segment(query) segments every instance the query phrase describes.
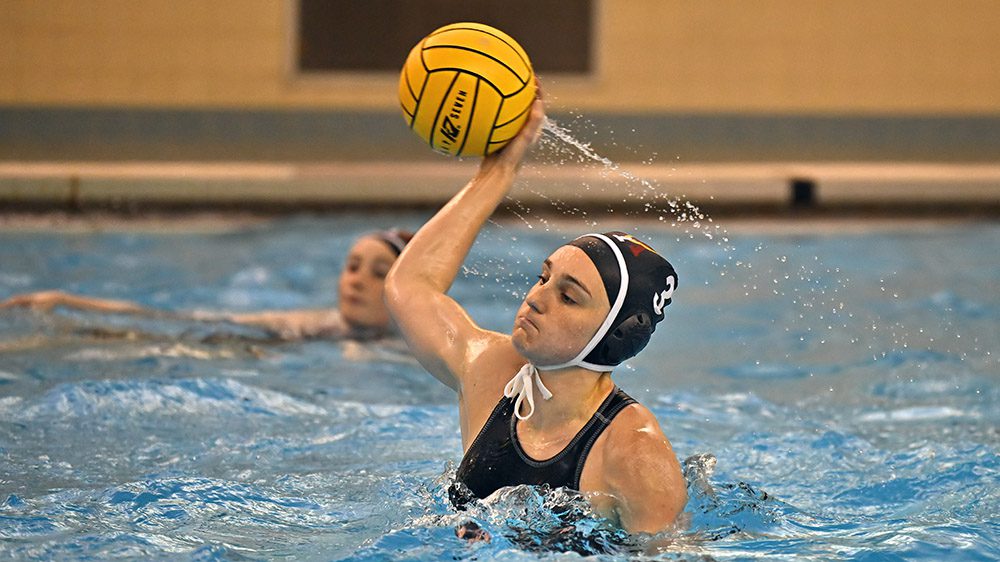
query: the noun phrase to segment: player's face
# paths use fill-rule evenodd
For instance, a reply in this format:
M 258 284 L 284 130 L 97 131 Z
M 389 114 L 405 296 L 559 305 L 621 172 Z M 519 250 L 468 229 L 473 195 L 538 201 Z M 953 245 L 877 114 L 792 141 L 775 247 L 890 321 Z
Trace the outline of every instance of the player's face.
M 544 261 L 538 282 L 531 288 L 518 311 L 512 331 L 512 343 L 521 354 L 539 366 L 560 364 L 573 359 L 593 337 L 609 313 L 610 305 L 601 277 L 596 267 L 583 250 L 574 246 L 562 246 Z

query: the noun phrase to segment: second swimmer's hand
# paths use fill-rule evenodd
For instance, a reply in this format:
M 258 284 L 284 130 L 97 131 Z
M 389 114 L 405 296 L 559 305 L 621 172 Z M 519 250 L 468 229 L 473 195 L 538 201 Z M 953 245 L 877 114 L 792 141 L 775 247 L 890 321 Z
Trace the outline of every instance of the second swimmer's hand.
M 528 116 L 520 132 L 502 149 L 484 158 L 480 168 L 485 171 L 497 166 L 503 166 L 515 171 L 519 167 L 530 146 L 535 142 L 540 135 L 545 119 L 544 105 L 540 91 L 532 105 Z

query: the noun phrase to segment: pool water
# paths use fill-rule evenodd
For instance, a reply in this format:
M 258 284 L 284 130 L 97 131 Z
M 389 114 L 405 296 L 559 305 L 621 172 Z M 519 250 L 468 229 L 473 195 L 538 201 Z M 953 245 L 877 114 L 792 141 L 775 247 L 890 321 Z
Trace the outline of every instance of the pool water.
M 653 219 L 636 228 L 676 265 L 681 280 L 673 303 L 646 352 L 615 371 L 618 384 L 653 410 L 686 467 L 690 493 L 685 528 L 666 537 L 629 537 L 587 512 L 586 504 L 559 492 L 514 487 L 460 514 L 448 506 L 447 487 L 461 453 L 454 396 L 403 354 L 373 344 L 334 342 L 276 343 L 252 328 L 72 311 L 0 310 L 0 558 L 18 560 L 166 559 L 443 560 L 562 560 L 599 552 L 603 559 L 728 560 L 995 560 L 1000 556 L 1000 392 L 998 388 L 1000 228 L 997 224 L 835 224 L 813 231 L 730 225 L 723 240 Z M 317 307 L 332 305 L 343 256 L 354 237 L 376 226 L 418 226 L 424 215 L 388 214 L 293 218 L 203 232 L 123 230 L 11 230 L 0 233 L 0 297 L 47 288 L 132 300 L 168 310 Z M 546 253 L 581 230 L 580 224 L 511 220 L 490 223 L 451 292 L 487 328 L 505 330 Z M 471 518 L 492 534 L 492 542 L 469 544 L 454 537 L 454 526 Z M 607 219 L 600 230 L 628 227 Z

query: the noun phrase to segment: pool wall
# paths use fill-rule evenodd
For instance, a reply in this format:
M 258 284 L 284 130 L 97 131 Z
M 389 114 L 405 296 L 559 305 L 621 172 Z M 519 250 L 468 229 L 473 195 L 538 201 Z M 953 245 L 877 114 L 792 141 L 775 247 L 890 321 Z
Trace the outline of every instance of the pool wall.
M 446 5 L 445 17 L 467 17 L 497 25 L 542 29 L 522 39 L 536 64 L 552 118 L 599 154 L 663 186 L 663 191 L 718 211 L 854 211 L 995 214 L 1000 201 L 994 167 L 1000 165 L 1000 76 L 993 61 L 1000 48 L 1000 3 L 979 1 L 952 3 L 927 0 L 898 4 L 846 0 L 842 2 L 696 3 L 667 0 L 560 0 L 397 3 L 383 15 L 369 3 L 330 0 L 327 20 L 309 13 L 309 0 L 219 2 L 12 3 L 0 22 L 0 207 L 11 209 L 250 207 L 270 211 L 311 208 L 438 206 L 468 175 L 469 167 L 433 154 L 405 128 L 397 102 L 398 65 L 316 69 L 303 61 L 310 47 L 307 26 L 341 25 L 369 9 L 346 48 L 327 50 L 361 55 L 383 49 L 390 62 L 433 27 L 417 17 Z M 640 206 L 645 203 L 571 162 L 543 170 L 544 178 L 518 195 L 530 203 L 559 197 L 576 206 Z M 543 58 L 580 38 L 586 64 L 576 69 L 546 66 Z M 574 33 L 561 32 L 571 10 L 583 22 Z

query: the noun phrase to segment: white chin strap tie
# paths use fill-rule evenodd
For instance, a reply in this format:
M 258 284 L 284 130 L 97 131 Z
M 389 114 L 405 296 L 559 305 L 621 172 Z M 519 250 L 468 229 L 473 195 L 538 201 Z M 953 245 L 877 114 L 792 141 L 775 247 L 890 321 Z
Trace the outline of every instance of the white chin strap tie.
M 516 398 L 514 405 L 514 415 L 521 420 L 525 420 L 531 417 L 534 411 L 533 384 L 537 384 L 540 393 L 545 400 L 551 399 L 552 393 L 545 387 L 540 378 L 538 370 L 533 364 L 527 363 L 520 370 L 506 385 L 504 391 L 504 396 L 508 398 Z M 526 415 L 521 416 L 521 405 L 526 399 L 528 406 L 528 411 Z

